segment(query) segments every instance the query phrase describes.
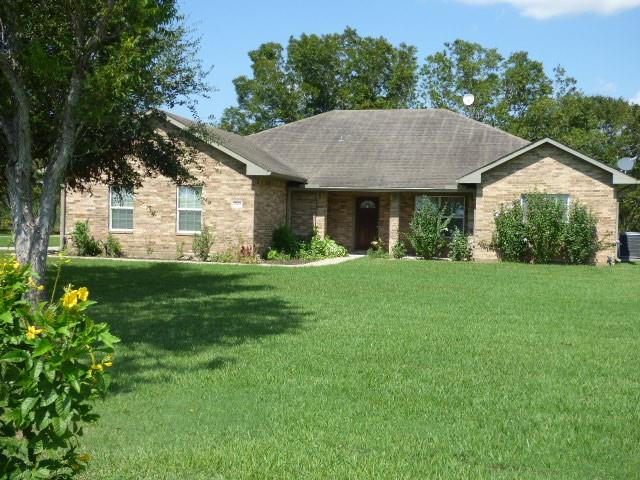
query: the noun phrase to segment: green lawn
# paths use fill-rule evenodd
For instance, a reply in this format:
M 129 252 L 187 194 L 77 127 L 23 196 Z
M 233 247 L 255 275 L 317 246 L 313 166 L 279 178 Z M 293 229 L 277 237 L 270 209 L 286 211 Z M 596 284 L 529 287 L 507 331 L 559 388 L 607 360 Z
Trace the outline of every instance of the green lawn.
M 12 237 L 10 234 L 0 233 L 0 247 L 9 247 L 12 243 Z M 54 246 L 58 247 L 60 243 L 60 237 L 58 234 L 50 235 L 49 244 L 50 247 Z
M 229 266 L 76 261 L 66 269 L 64 281 L 87 285 L 99 304 L 92 309 L 96 318 L 110 322 L 123 341 L 117 352 L 111 395 L 99 407 L 101 421 L 88 429 L 84 442 L 93 458 L 84 479 L 384 479 L 551 478 L 640 478 L 640 266 L 626 265 L 607 268 L 362 260 L 330 267 L 293 269 Z

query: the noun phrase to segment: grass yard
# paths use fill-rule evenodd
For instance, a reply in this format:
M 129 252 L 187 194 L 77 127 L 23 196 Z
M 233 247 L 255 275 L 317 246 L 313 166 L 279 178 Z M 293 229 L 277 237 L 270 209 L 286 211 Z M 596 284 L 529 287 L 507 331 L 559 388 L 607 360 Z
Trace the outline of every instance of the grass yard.
M 640 478 L 640 266 L 624 265 L 609 268 L 362 260 L 330 267 L 297 269 L 230 266 L 76 261 L 64 271 L 65 281 L 88 286 L 98 303 L 93 310 L 95 318 L 110 322 L 123 341 L 117 352 L 111 395 L 99 407 L 101 421 L 87 430 L 84 442 L 93 458 L 85 479 L 351 479 L 584 478 Z
M 5 233 L 0 233 L 0 247 L 7 247 L 12 245 L 12 238 L 11 234 Z M 49 244 L 50 247 L 58 247 L 60 243 L 60 237 L 58 234 L 50 235 Z

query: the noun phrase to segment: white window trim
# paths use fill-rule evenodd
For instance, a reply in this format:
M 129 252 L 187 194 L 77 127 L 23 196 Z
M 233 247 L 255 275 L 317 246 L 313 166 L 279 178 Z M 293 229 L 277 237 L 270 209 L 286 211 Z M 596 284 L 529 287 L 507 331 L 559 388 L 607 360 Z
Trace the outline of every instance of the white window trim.
M 415 197 L 414 210 L 417 210 L 418 206 L 418 202 L 421 197 L 440 198 L 463 198 L 463 207 L 462 222 L 463 228 L 462 232 L 465 233 L 467 232 L 467 226 L 466 224 L 467 220 L 467 216 L 466 209 L 467 211 L 466 200 L 466 196 L 464 195 L 453 194 L 431 195 L 424 194 L 422 195 L 416 195 Z M 438 208 L 441 209 L 441 205 L 438 205 Z M 458 217 L 451 217 L 454 218 L 460 218 Z M 446 236 L 448 239 L 449 235 Z
M 572 198 L 570 194 L 554 193 L 541 193 L 541 195 L 556 197 L 567 197 L 566 205 L 565 218 L 565 222 L 568 222 L 569 218 L 569 210 L 572 202 Z M 520 198 L 520 202 L 523 212 L 523 218 L 526 223 L 526 208 L 525 197 L 529 194 L 521 194 Z
M 113 189 L 120 189 L 123 187 L 113 186 L 109 186 L 109 190 L 108 192 L 109 196 L 109 200 L 108 231 L 116 233 L 132 233 L 134 230 L 134 228 L 129 229 L 113 228 L 112 223 L 112 215 L 113 209 L 125 210 L 129 210 L 134 211 L 134 206 L 129 207 L 117 206 L 112 206 L 112 193 Z M 132 221 L 134 227 L 135 227 L 135 218 L 133 218 Z M 133 200 L 135 204 L 135 195 L 133 195 Z
M 200 234 L 202 231 L 202 227 L 204 218 L 203 213 L 203 207 L 197 208 L 183 208 L 179 207 L 179 193 L 181 187 L 200 188 L 204 191 L 203 186 L 199 185 L 179 185 L 176 189 L 176 233 L 180 235 L 189 235 Z M 179 220 L 181 211 L 193 211 L 200 212 L 200 216 L 201 220 L 200 230 L 196 230 L 192 231 L 188 230 L 180 230 L 180 224 Z

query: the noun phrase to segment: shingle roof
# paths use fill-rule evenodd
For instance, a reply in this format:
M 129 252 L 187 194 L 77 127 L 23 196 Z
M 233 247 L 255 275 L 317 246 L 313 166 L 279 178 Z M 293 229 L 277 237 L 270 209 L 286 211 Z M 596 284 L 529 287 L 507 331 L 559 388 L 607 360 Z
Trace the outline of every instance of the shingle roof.
M 415 109 L 411 110 L 374 110 L 332 111 L 255 134 L 247 137 L 256 145 L 308 179 L 308 187 L 368 188 L 393 189 L 411 188 L 440 189 L 456 188 L 456 180 L 470 172 L 529 144 L 526 140 L 452 112 L 438 109 Z
M 247 137 L 243 137 L 239 135 L 206 125 L 203 125 L 211 135 L 213 143 L 224 147 L 261 168 L 275 175 L 296 180 L 304 180 L 305 177 L 294 170 L 294 169 L 278 160 L 271 154 L 262 149 Z M 192 127 L 196 125 L 195 121 L 175 114 L 170 112 L 162 112 L 171 119 L 187 127 Z

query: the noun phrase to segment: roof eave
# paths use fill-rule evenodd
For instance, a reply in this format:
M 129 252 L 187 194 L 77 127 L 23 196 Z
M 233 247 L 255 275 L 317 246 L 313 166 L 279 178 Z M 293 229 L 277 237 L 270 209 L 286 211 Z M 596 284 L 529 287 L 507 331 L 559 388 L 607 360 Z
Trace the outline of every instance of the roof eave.
M 544 144 L 550 144 L 562 150 L 595 166 L 612 174 L 612 185 L 633 185 L 640 184 L 640 181 L 615 169 L 604 164 L 550 138 L 545 138 L 530 144 L 471 172 L 459 178 L 456 182 L 459 184 L 478 184 L 482 182 L 482 173 L 493 169 L 512 159 L 524 154 Z
M 298 182 L 306 182 L 306 178 L 270 171 L 260 166 L 250 160 L 215 141 L 203 139 L 200 139 L 218 150 L 246 165 L 246 176 L 270 176 Z M 165 114 L 166 120 L 172 125 L 182 130 L 188 131 L 189 127 Z

